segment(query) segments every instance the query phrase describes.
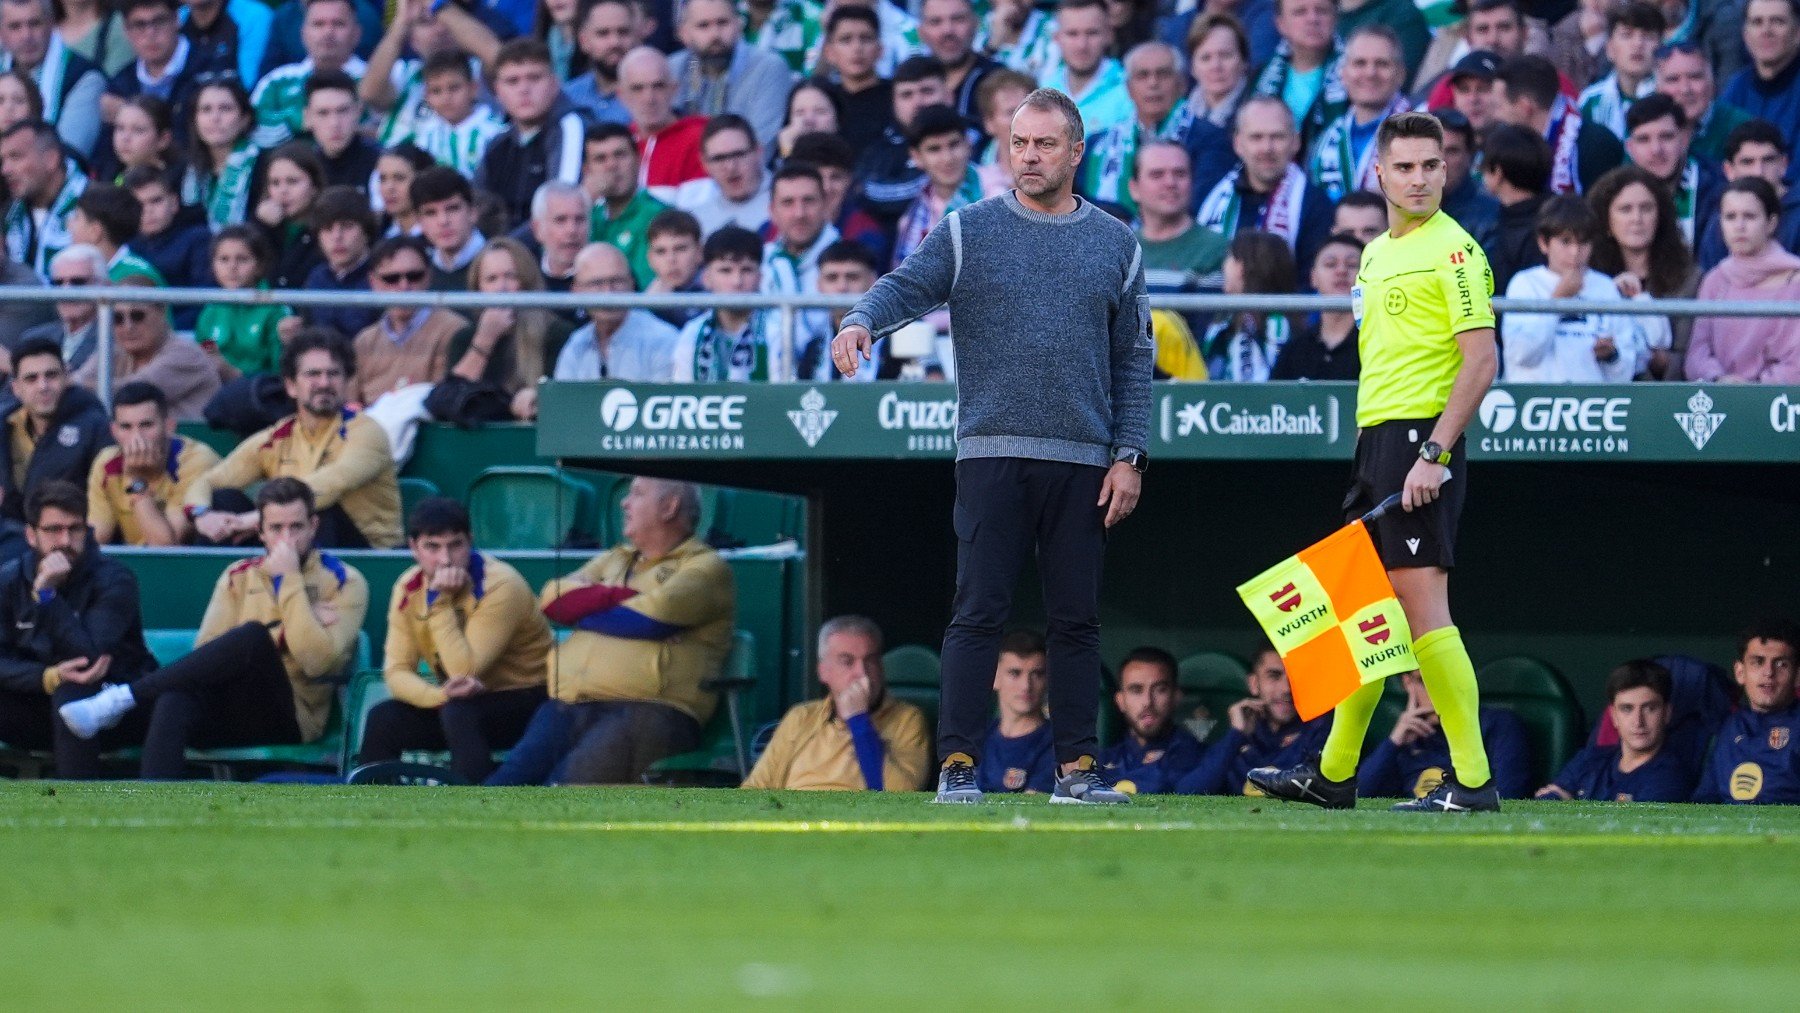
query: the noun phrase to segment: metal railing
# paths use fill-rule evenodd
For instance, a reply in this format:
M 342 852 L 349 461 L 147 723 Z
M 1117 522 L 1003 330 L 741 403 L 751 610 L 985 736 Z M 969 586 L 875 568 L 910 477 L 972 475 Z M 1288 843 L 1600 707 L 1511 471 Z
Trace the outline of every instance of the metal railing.
M 100 396 L 110 404 L 113 357 L 113 303 L 123 302 L 165 305 L 278 305 L 291 307 L 432 308 L 477 311 L 488 308 L 597 309 L 760 309 L 777 311 L 789 362 L 793 362 L 799 313 L 808 310 L 850 309 L 857 301 L 856 296 L 811 294 L 611 293 L 523 293 L 323 291 L 288 289 L 150 288 L 139 286 L 70 287 L 0 286 L 0 302 L 54 303 L 88 302 L 97 304 L 96 330 Z M 1635 316 L 1800 317 L 1800 302 L 1760 300 L 1722 302 L 1696 299 L 1599 300 L 1579 299 L 1494 299 L 1498 313 L 1591 313 Z M 1349 297 L 1313 295 L 1220 295 L 1153 295 L 1151 307 L 1186 312 L 1347 312 L 1352 308 Z

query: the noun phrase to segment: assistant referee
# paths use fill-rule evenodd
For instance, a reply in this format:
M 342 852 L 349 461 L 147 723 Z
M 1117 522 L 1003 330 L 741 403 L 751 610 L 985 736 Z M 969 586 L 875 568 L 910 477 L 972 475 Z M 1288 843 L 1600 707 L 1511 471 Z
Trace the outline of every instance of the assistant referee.
M 1052 88 L 1030 93 L 1014 116 L 1009 140 L 1018 188 L 949 213 L 895 272 L 883 277 L 846 317 L 832 347 L 833 362 L 848 377 L 868 359 L 873 341 L 947 302 L 955 337 L 959 406 L 954 527 L 958 543 L 957 590 L 942 649 L 938 802 L 980 802 L 975 771 L 993 708 L 991 687 L 1017 578 L 1029 557 L 1038 559 L 1048 620 L 1049 703 L 1059 774 L 1050 801 L 1072 803 L 1126 802 L 1098 768 L 1096 725 L 1101 679 L 1098 602 L 1105 531 L 1134 510 L 1146 461 L 1153 351 L 1141 251 L 1130 229 L 1072 192 L 1073 180 L 1084 151 L 1082 117 L 1069 97 Z
M 1386 118 L 1377 132 L 1377 177 L 1388 204 L 1389 229 L 1365 247 L 1352 297 L 1361 361 L 1357 416 L 1359 435 L 1346 511 L 1353 520 L 1393 493 L 1402 493 L 1403 512 L 1389 513 L 1372 523 L 1371 534 L 1413 633 L 1415 658 L 1447 737 L 1453 770 L 1427 795 L 1395 805 L 1398 810 L 1428 812 L 1496 811 L 1499 805 L 1480 731 L 1475 670 L 1448 608 L 1448 576 L 1468 482 L 1463 434 L 1497 373 L 1491 271 L 1481 247 L 1441 207 L 1446 180 L 1442 125 L 1430 113 L 1409 112 Z M 1257 768 L 1248 779 L 1267 795 L 1332 808 L 1355 807 L 1355 776 L 1364 738 L 1384 683 L 1364 685 L 1339 705 L 1320 760 L 1287 769 Z

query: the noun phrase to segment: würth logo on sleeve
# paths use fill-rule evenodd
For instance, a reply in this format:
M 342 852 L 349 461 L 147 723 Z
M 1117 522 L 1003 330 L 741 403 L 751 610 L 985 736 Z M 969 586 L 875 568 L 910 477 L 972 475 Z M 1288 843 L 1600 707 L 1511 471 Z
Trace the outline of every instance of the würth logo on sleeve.
M 1297 590 L 1295 584 L 1290 582 L 1284 587 L 1274 592 L 1269 595 L 1270 601 L 1278 607 L 1282 612 L 1291 612 L 1301 604 L 1302 596 Z
M 1377 614 L 1369 619 L 1358 623 L 1359 630 L 1369 644 L 1377 646 L 1387 642 L 1390 638 L 1392 632 L 1384 614 Z

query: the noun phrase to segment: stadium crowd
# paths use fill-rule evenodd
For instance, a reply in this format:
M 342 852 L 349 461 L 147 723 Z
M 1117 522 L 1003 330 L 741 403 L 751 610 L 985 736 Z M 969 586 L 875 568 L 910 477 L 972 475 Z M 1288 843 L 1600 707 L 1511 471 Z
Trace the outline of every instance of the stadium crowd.
M 1011 186 L 1007 123 L 1031 89 L 1056 86 L 1075 98 L 1089 138 L 1078 191 L 1137 231 L 1152 293 L 1352 293 L 1363 248 L 1387 223 L 1372 169 L 1375 127 L 1397 110 L 1430 108 L 1446 126 L 1447 208 L 1486 248 L 1499 294 L 1550 298 L 1791 300 L 1799 291 L 1800 0 L 1186 0 L 918 0 L 685 0 L 280 0 L 0 0 L 0 173 L 5 285 L 141 287 L 141 299 L 115 304 L 113 362 L 103 371 L 93 303 L 1 306 L 0 609 L 0 741 L 55 751 L 58 772 L 88 777 L 105 749 L 141 744 L 144 776 L 179 777 L 188 746 L 316 740 L 369 606 L 369 587 L 333 548 L 409 549 L 418 563 L 392 592 L 384 666 L 393 698 L 371 716 L 363 759 L 447 749 L 460 777 L 506 784 L 625 781 L 698 741 L 733 627 L 731 575 L 697 534 L 693 487 L 641 480 L 626 501 L 625 540 L 532 598 L 520 574 L 474 546 L 462 507 L 434 499 L 403 518 L 386 412 L 464 423 L 535 418 L 541 379 L 740 382 L 841 379 L 825 351 L 843 312 L 801 312 L 791 343 L 776 313 L 736 310 L 433 309 L 158 303 L 159 286 L 318 292 L 864 293 L 951 211 Z M 1593 745 L 1547 786 L 1529 784 L 1518 722 L 1497 708 L 1483 720 L 1497 775 L 1510 795 L 1800 801 L 1791 736 L 1795 634 L 1772 626 L 1747 634 L 1736 667 L 1741 707 L 1648 661 L 1619 668 Z M 1502 320 L 1503 379 L 1544 382 L 1659 380 L 1792 383 L 1800 376 L 1800 324 L 1792 319 L 1511 313 Z M 1115 701 L 1127 730 L 1106 758 L 1114 776 L 1142 792 L 1237 793 L 1247 769 L 1317 745 L 1323 729 L 1297 721 L 1277 656 L 1255 658 L 1247 698 L 1216 719 L 1178 715 L 1175 660 L 1148 646 L 1119 664 Z M 828 696 L 788 714 L 747 783 L 768 786 L 916 788 L 933 762 L 924 716 L 883 691 L 880 629 L 850 616 L 820 630 L 819 676 Z M 1357 313 L 1192 315 L 1156 311 L 1157 376 L 1182 380 L 1355 379 Z M 260 545 L 219 577 L 194 653 L 160 669 L 144 647 L 135 580 L 100 545 Z M 1002 708 L 982 768 L 994 790 L 1041 789 L 1047 768 L 1041 644 L 1012 639 L 995 680 Z M 1410 680 L 1404 713 L 1361 772 L 1373 792 L 1419 792 L 1445 764 L 1431 700 Z M 955 368 L 947 317 L 929 347 L 883 348 L 856 380 L 936 378 Z M 245 438 L 222 458 L 174 427 L 202 417 Z
M 1078 190 L 1138 231 L 1152 293 L 1351 293 L 1362 247 L 1386 221 L 1372 166 L 1375 127 L 1397 110 L 1428 108 L 1448 127 L 1446 209 L 1487 249 L 1497 294 L 1616 301 L 1673 298 L 1788 300 L 1800 286 L 1800 161 L 1789 157 L 1800 119 L 1800 3 L 1795 0 L 1068 0 L 1035 5 L 1024 0 L 542 0 L 280 0 L 0 1 L 0 147 L 7 282 L 394 292 L 425 290 L 860 294 L 952 210 L 1010 187 L 1009 116 L 1033 87 L 1059 87 L 1076 99 L 1088 137 Z M 824 349 L 842 313 L 801 312 L 790 338 L 772 311 L 478 312 L 218 304 L 162 312 L 150 301 L 127 308 L 112 377 L 161 386 L 179 419 L 269 393 L 283 346 L 303 327 L 333 328 L 358 349 L 347 401 L 365 406 L 401 389 L 445 385 L 432 407 L 460 422 L 535 417 L 537 379 L 745 381 L 837 379 Z M 1503 379 L 1542 381 L 1690 380 L 1789 383 L 1800 377 L 1800 327 L 1792 319 L 1513 313 L 1502 322 Z M 1352 379 L 1358 371 L 1354 314 L 1186 314 L 1156 312 L 1157 375 L 1183 380 Z M 99 382 L 91 307 L 10 306 L 0 317 L 0 347 L 13 353 L 27 334 L 60 340 L 67 368 L 88 388 Z M 889 347 L 861 378 L 933 378 L 955 368 L 947 318 L 936 315 L 937 336 Z

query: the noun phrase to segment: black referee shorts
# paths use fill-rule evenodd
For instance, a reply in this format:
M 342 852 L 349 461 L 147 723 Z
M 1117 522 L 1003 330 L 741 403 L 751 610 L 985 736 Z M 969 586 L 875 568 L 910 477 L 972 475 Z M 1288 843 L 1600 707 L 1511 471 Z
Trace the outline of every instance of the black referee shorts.
M 1422 567 L 1453 568 L 1454 548 L 1468 483 L 1464 438 L 1451 447 L 1453 478 L 1442 485 L 1437 501 L 1409 512 L 1397 506 L 1369 526 L 1372 539 L 1385 567 L 1389 570 Z M 1343 505 L 1347 521 L 1358 519 L 1389 496 L 1402 490 L 1408 473 L 1419 458 L 1419 448 L 1429 437 L 1436 419 L 1386 421 L 1360 431 L 1355 453 L 1351 486 Z

